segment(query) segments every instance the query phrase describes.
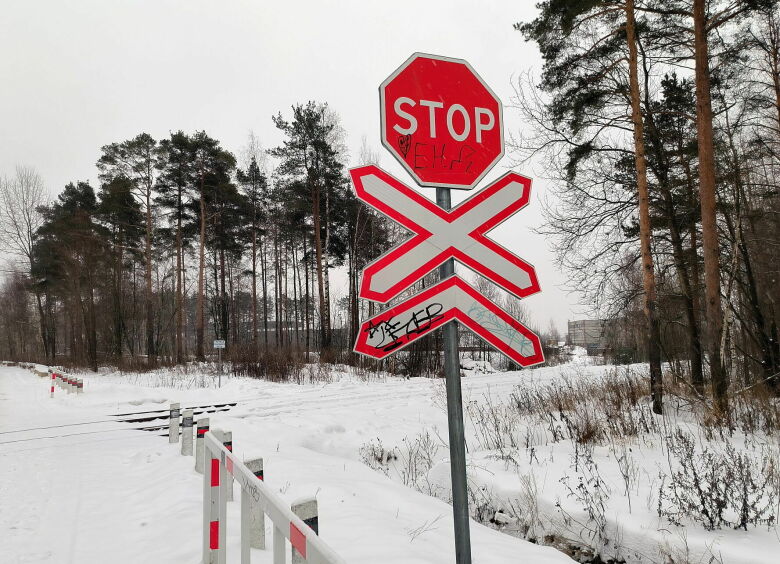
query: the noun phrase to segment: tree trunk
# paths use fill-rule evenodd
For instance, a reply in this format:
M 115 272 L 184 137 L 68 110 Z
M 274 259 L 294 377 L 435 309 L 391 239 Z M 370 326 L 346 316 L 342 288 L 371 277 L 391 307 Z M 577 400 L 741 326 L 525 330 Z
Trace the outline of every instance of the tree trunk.
M 699 172 L 699 186 L 702 228 L 702 246 L 704 259 L 706 316 L 707 322 L 707 337 L 712 387 L 717 409 L 724 415 L 728 409 L 728 379 L 722 364 L 720 339 L 722 328 L 722 308 L 720 296 L 720 272 L 717 215 L 716 188 L 710 83 L 708 63 L 708 48 L 706 6 L 706 0 L 694 0 L 693 5 L 696 102 Z
M 154 312 L 152 296 L 152 219 L 151 196 L 151 188 L 147 186 L 145 195 L 146 205 L 145 257 L 145 300 L 146 322 L 146 342 L 147 364 L 152 367 L 156 362 L 155 355 L 156 356 L 154 336 Z
M 314 239 L 318 288 L 318 294 L 320 310 L 320 328 L 321 350 L 328 349 L 330 345 L 329 336 L 329 310 L 326 301 L 323 259 L 323 250 L 321 232 L 320 199 L 320 190 L 318 182 L 313 182 L 313 209 Z
M 176 287 L 175 298 L 176 320 L 176 331 L 175 340 L 176 362 L 180 365 L 183 361 L 183 311 L 184 307 L 183 300 L 183 278 L 182 221 L 182 189 L 178 186 L 177 203 L 177 220 L 176 243 Z
M 252 247 L 251 246 L 252 259 L 252 337 L 253 349 L 256 353 L 258 346 L 258 330 L 257 307 L 257 235 L 256 220 L 253 214 Z
M 204 306 L 205 298 L 204 294 L 205 288 L 205 246 L 206 224 L 206 208 L 204 196 L 204 177 L 201 171 L 200 178 L 200 227 L 199 250 L 198 289 L 196 308 L 196 358 L 201 361 L 205 360 L 204 347 Z
M 310 349 L 310 299 L 309 268 L 310 258 L 308 254 L 307 243 L 307 236 L 304 232 L 303 241 L 304 265 L 303 264 L 304 272 L 305 295 L 304 298 L 304 313 L 305 335 L 305 345 L 306 359 L 308 360 Z
M 663 390 L 660 351 L 660 329 L 657 314 L 657 303 L 654 270 L 651 246 L 651 230 L 649 208 L 649 195 L 646 166 L 641 101 L 638 78 L 638 62 L 634 13 L 634 0 L 627 0 L 626 5 L 627 20 L 626 25 L 627 40 L 629 52 L 629 75 L 635 155 L 635 164 L 637 175 L 637 185 L 639 200 L 640 241 L 643 276 L 643 285 L 645 297 L 644 305 L 647 327 L 647 337 L 650 371 L 650 385 L 654 413 L 661 414 L 663 403 Z
M 220 288 L 219 311 L 221 322 L 221 338 L 227 342 L 229 333 L 228 297 L 226 287 L 226 269 L 224 249 L 219 249 L 219 280 Z
M 261 256 L 261 275 L 263 290 L 263 313 L 264 335 L 264 340 L 265 352 L 267 355 L 269 342 L 268 327 L 268 292 L 266 266 L 266 246 L 267 238 L 263 237 L 261 241 L 261 246 L 260 250 Z

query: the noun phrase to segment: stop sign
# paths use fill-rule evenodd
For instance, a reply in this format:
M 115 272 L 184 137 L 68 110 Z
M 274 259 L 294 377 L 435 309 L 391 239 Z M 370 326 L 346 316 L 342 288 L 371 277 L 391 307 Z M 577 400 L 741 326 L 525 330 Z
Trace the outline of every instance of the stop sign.
M 471 189 L 498 161 L 504 153 L 502 106 L 498 98 L 466 61 L 416 52 L 381 84 L 380 93 L 382 143 L 421 185 Z

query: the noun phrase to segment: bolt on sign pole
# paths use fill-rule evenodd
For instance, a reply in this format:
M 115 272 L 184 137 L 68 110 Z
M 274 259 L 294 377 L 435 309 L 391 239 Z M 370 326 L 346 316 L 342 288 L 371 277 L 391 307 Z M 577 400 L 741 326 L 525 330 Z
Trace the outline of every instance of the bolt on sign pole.
M 541 291 L 533 266 L 485 235 L 528 204 L 532 180 L 511 172 L 485 186 L 453 208 L 450 189 L 472 190 L 504 154 L 502 107 L 499 99 L 466 61 L 416 52 L 379 86 L 382 142 L 419 185 L 436 188 L 436 204 L 374 165 L 350 170 L 356 198 L 408 230 L 413 235 L 365 267 L 359 287 L 359 296 L 385 305 L 438 267 L 439 281 L 362 322 L 354 351 L 381 360 L 440 327 L 443 332 L 448 415 L 456 564 L 471 564 L 471 557 L 465 443 L 458 340 L 458 322 L 521 366 L 530 366 L 544 361 L 539 337 L 454 272 L 456 260 L 520 299 Z
M 459 356 L 459 332 L 457 323 L 453 320 L 443 326 L 444 367 L 446 382 L 446 390 L 450 452 L 450 459 L 456 558 L 456 564 L 471 564 L 471 554 L 466 465 L 465 442 Z M 449 188 L 436 187 L 436 203 L 445 210 L 451 210 L 451 194 Z M 450 258 L 439 267 L 439 276 L 442 281 L 454 274 L 454 259 Z

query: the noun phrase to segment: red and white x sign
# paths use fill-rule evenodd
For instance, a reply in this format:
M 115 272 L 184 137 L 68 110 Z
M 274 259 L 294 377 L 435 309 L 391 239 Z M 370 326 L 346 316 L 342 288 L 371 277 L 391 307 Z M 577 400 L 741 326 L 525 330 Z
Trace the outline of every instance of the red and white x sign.
M 508 313 L 484 296 L 458 276 L 453 275 L 371 318 L 362 324 L 355 346 L 355 352 L 381 359 L 405 347 L 424 335 L 453 320 L 457 320 L 485 341 L 522 366 L 530 366 L 544 361 L 541 343 L 537 336 Z
M 446 211 L 376 166 L 366 166 L 350 170 L 357 197 L 370 206 L 414 233 L 412 237 L 369 264 L 364 270 L 360 288 L 360 296 L 377 302 L 386 303 L 447 260 L 452 257 L 519 298 L 541 291 L 534 268 L 512 252 L 487 237 L 485 234 L 527 205 L 530 196 L 531 180 L 516 173 L 508 173 L 475 193 L 450 211 Z

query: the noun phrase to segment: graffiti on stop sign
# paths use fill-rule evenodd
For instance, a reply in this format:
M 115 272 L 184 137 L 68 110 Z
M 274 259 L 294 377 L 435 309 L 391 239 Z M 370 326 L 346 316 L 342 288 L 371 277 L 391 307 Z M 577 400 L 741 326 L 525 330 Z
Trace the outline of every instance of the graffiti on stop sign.
M 421 185 L 465 189 L 471 189 L 501 157 L 504 150 L 501 102 L 465 60 L 415 53 L 380 86 L 382 141 L 385 146 Z

